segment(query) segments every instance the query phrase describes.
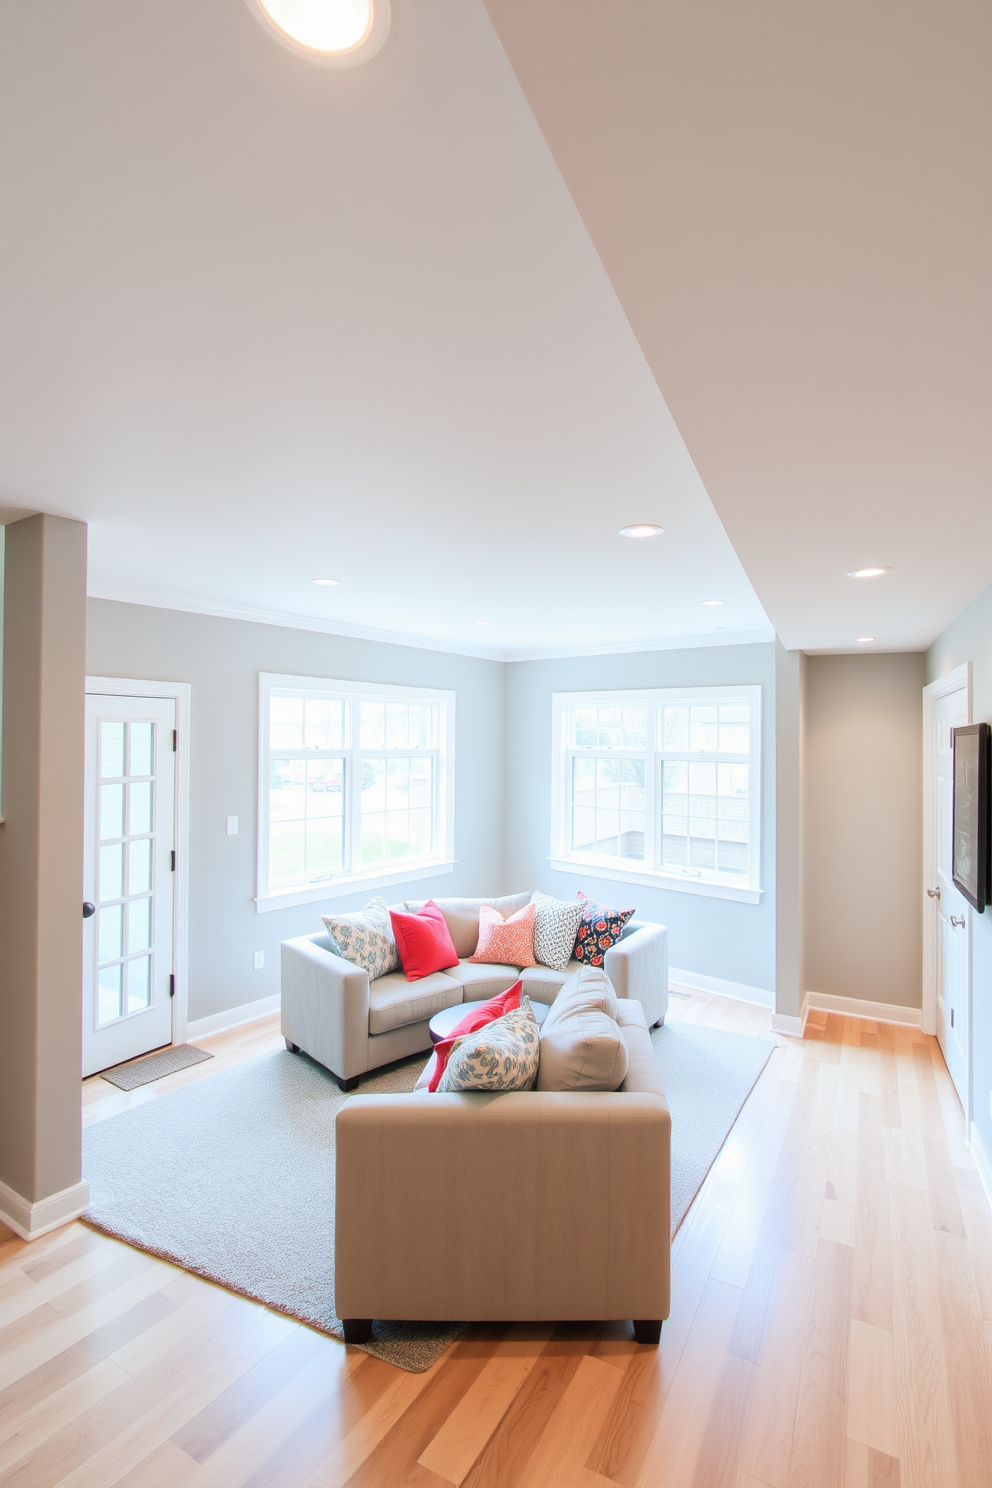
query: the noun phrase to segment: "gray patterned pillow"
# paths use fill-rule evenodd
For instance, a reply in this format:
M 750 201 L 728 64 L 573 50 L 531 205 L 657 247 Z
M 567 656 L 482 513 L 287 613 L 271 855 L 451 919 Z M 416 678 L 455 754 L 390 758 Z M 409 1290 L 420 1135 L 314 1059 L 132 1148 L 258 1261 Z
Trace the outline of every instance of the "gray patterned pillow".
M 561 901 L 538 891 L 533 894 L 531 902 L 535 904 L 534 954 L 538 962 L 555 970 L 562 971 L 566 969 L 571 958 L 578 928 L 589 901 Z
M 472 1033 L 464 1035 L 453 1046 L 438 1088 L 441 1092 L 470 1091 L 512 1091 L 533 1089 L 537 1078 L 540 1054 L 540 1033 L 529 999 L 524 994 L 518 1008 Z
M 388 908 L 381 896 L 375 896 L 363 910 L 321 917 L 336 954 L 369 972 L 370 981 L 400 969 L 400 962 L 392 931 Z

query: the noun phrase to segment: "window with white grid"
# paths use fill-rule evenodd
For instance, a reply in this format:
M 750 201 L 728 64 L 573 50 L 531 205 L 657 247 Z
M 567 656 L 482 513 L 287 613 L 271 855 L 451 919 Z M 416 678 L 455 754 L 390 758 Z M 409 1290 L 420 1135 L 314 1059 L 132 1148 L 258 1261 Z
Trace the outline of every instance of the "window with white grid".
M 316 899 L 359 883 L 388 884 L 448 868 L 452 861 L 453 693 L 262 673 L 260 691 L 259 908 Z
M 597 868 L 602 875 L 755 901 L 760 891 L 760 686 L 644 690 L 633 693 L 554 694 L 552 865 L 561 868 Z

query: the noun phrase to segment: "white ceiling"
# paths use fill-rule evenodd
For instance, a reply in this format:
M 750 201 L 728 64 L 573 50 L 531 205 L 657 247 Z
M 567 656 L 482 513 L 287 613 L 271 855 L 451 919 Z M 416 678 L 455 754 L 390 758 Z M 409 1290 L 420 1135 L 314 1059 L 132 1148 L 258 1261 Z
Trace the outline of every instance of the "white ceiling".
M 698 0 L 485 0 L 504 46 L 706 487 L 772 623 L 789 648 L 844 649 L 859 635 L 876 634 L 880 648 L 925 647 L 992 577 L 992 7 L 969 0 L 834 0 L 827 2 Z M 873 581 L 845 580 L 844 571 L 871 564 L 892 565 L 891 574 Z
M 240 0 L 37 0 L 0 6 L 0 198 L 4 219 L 0 284 L 0 506 L 73 515 L 90 523 L 91 593 L 398 635 L 502 657 L 699 638 L 770 637 L 768 622 L 716 514 L 479 0 L 393 0 L 394 34 L 369 66 L 344 71 L 315 68 L 274 43 Z M 645 544 L 620 539 L 619 525 L 659 521 L 666 535 Z M 322 572 L 342 579 L 339 589 L 314 589 L 309 579 Z

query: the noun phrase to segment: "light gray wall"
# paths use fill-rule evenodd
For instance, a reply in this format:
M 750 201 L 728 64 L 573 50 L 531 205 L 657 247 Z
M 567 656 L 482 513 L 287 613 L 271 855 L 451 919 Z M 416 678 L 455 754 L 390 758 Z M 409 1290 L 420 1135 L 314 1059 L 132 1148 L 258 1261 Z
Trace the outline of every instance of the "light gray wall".
M 992 723 L 992 588 L 991 584 L 970 604 L 932 645 L 926 656 L 926 681 L 934 681 L 965 662 L 972 662 L 973 720 Z M 992 1117 L 989 1112 L 992 1095 L 992 908 L 987 908 L 983 914 L 972 915 L 973 997 L 972 1017 L 974 1122 L 987 1159 L 992 1159 Z
M 346 897 L 259 914 L 255 911 L 258 726 L 258 672 L 265 671 L 452 689 L 456 694 L 455 872 L 384 889 L 386 900 L 455 894 L 495 894 L 501 892 L 503 841 L 503 666 L 499 663 L 432 651 L 108 601 L 89 600 L 87 674 L 191 682 L 191 727 L 189 1016 L 192 1021 L 279 992 L 279 944 L 285 938 L 321 928 L 320 914 L 330 904 L 343 909 L 363 906 L 371 894 L 364 890 Z M 226 836 L 226 816 L 239 816 L 239 835 Z M 265 951 L 265 969 L 252 971 L 253 951 Z
M 81 1117 L 79 1087 L 81 1064 L 83 726 L 86 530 L 82 523 L 40 514 L 8 525 L 5 546 L 3 824 L 0 828 L 0 1179 L 30 1204 L 52 1196 L 79 1183 Z
M 514 663 L 507 667 L 506 813 L 507 820 L 506 891 L 535 887 L 571 899 L 579 888 L 610 903 L 635 904 L 638 915 L 668 925 L 670 961 L 674 967 L 768 991 L 770 1000 L 775 981 L 775 886 L 774 882 L 775 792 L 775 646 L 771 643 Z M 557 691 L 720 684 L 761 684 L 763 688 L 762 855 L 762 902 L 749 904 L 550 870 L 551 748 L 552 694 Z
M 872 655 L 811 656 L 807 660 L 805 770 L 807 845 L 805 869 L 806 985 L 810 991 L 916 1008 L 921 1006 L 922 702 L 926 660 L 921 652 Z
M 805 838 L 805 803 L 804 799 L 807 657 L 800 651 L 788 651 L 777 640 L 775 646 L 775 887 L 775 1012 L 794 1019 L 800 1015 L 806 987 L 804 900 Z

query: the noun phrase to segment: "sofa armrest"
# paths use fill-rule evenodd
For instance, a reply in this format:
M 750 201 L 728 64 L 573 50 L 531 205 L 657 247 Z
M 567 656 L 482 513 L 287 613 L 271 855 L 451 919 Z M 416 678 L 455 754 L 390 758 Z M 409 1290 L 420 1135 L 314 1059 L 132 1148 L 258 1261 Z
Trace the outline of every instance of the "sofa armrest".
M 368 1065 L 369 1009 L 369 980 L 367 972 L 319 945 L 315 937 L 304 936 L 284 941 L 281 947 L 281 1028 L 284 1036 L 345 1081 L 365 1072 Z
M 665 1096 L 649 1094 L 519 1092 L 490 1094 L 415 1094 L 353 1097 L 338 1111 L 336 1129 L 335 1304 L 340 1317 L 435 1320 L 664 1319 L 669 1311 L 671 1120 Z
M 668 955 L 668 931 L 666 926 L 652 923 L 640 923 L 604 954 L 604 968 L 614 987 L 618 997 L 639 1001 L 644 1009 L 648 1028 L 663 1021 L 667 1013 L 669 982 Z

